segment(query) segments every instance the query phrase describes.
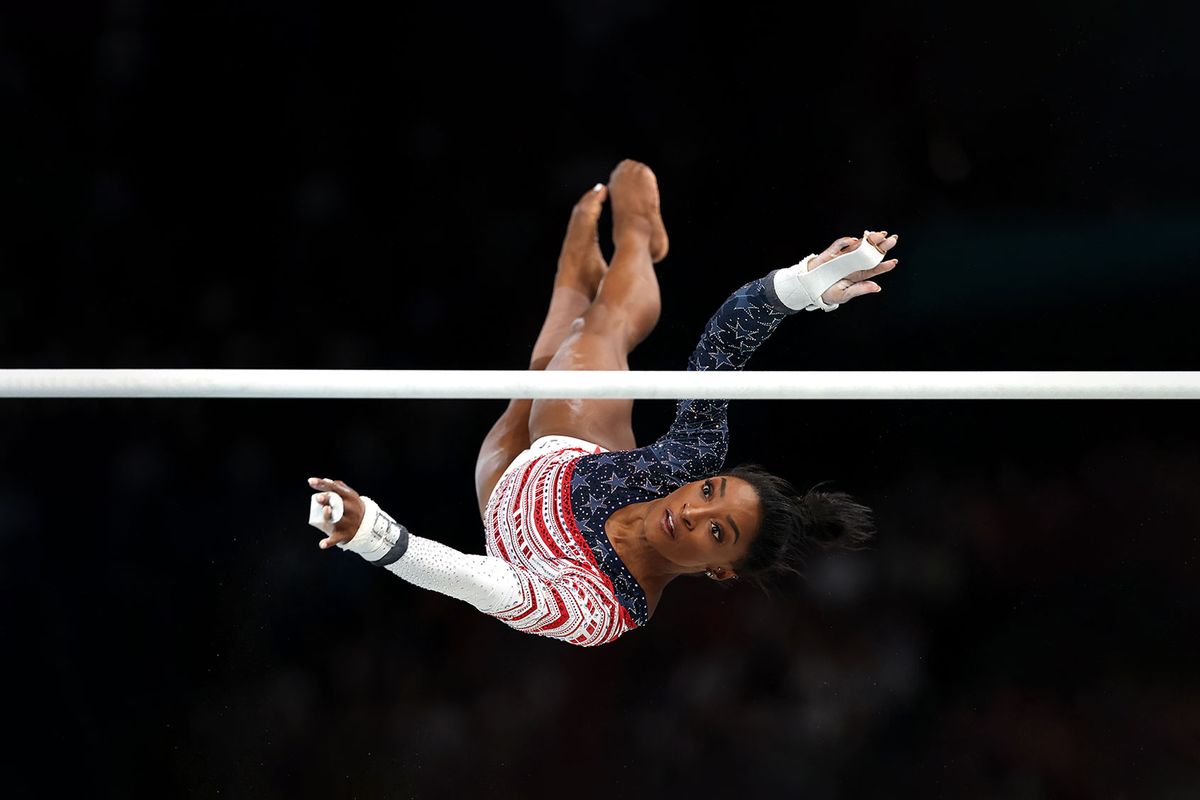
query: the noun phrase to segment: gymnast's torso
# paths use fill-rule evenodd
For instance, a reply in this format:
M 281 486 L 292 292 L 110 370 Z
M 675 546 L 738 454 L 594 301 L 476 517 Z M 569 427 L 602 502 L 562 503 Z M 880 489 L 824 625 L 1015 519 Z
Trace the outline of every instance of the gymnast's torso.
M 586 646 L 609 642 L 647 623 L 650 611 L 645 593 L 614 548 L 605 526 L 616 512 L 627 506 L 664 497 L 685 483 L 715 474 L 722 468 L 728 448 L 727 400 L 681 400 L 672 427 L 654 444 L 633 450 L 611 451 L 574 437 L 554 435 L 540 438 L 512 462 L 495 486 L 484 513 L 486 552 L 515 566 L 520 586 L 520 600 L 509 607 L 486 612 L 517 629 Z M 740 369 L 756 349 L 792 311 L 777 300 L 768 277 L 747 284 L 730 296 L 709 322 L 688 364 L 688 370 Z
M 514 606 L 491 614 L 521 631 L 562 639 L 581 646 L 609 642 L 647 621 L 646 600 L 641 588 L 616 555 L 600 527 L 600 536 L 577 516 L 570 486 L 581 481 L 587 470 L 578 471 L 579 464 L 587 457 L 608 454 L 601 446 L 568 436 L 548 436 L 537 440 L 509 466 L 494 489 L 484 514 L 486 552 L 519 567 L 520 601 Z M 609 515 L 621 505 L 597 502 L 591 510 Z

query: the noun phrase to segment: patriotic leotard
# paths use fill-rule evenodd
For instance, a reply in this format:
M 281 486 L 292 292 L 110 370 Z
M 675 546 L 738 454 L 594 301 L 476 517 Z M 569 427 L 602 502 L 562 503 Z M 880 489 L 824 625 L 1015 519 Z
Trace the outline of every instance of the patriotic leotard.
M 428 539 L 411 535 L 406 555 L 385 568 L 413 583 L 462 599 L 516 629 L 585 646 L 608 643 L 648 621 L 646 595 L 613 548 L 604 529 L 607 519 L 626 505 L 661 498 L 686 483 L 718 473 L 727 453 L 727 400 L 679 400 L 671 429 L 651 446 L 611 453 L 594 444 L 566 436 L 543 436 L 511 463 L 496 485 L 485 510 L 486 556 L 466 555 Z M 776 294 L 773 272 L 736 290 L 710 319 L 688 362 L 688 370 L 740 370 L 785 317 L 797 313 Z

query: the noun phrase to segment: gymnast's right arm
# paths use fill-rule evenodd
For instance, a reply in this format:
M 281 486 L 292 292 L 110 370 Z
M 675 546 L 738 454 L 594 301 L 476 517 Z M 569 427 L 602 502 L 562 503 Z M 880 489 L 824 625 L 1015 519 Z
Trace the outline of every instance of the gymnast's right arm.
M 512 565 L 502 559 L 462 553 L 435 541 L 413 535 L 379 508 L 370 498 L 361 496 L 343 482 L 312 478 L 308 484 L 321 492 L 314 497 L 323 508 L 319 520 L 309 522 L 329 536 L 319 544 L 323 549 L 334 545 L 357 553 L 369 562 L 383 567 L 394 574 L 419 587 L 436 591 L 469 603 L 484 613 L 495 614 L 519 605 L 523 598 L 521 585 Z M 337 523 L 333 523 L 333 495 L 338 495 L 345 513 Z

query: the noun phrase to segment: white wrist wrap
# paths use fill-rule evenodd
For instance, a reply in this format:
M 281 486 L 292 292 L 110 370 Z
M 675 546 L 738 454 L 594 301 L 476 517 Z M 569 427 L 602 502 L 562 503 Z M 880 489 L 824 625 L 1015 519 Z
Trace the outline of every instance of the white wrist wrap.
M 870 231 L 864 231 L 859 246 L 854 250 L 836 257 L 812 270 L 808 271 L 808 264 L 817 254 L 811 254 L 796 265 L 776 271 L 774 277 L 774 288 L 777 295 L 786 306 L 794 310 L 815 310 L 819 307 L 827 312 L 836 309 L 840 304 L 827 304 L 820 298 L 829 288 L 852 273 L 875 267 L 883 260 L 883 254 L 866 240 Z
M 364 506 L 363 518 L 353 538 L 345 543 L 338 543 L 338 547 L 358 554 L 368 561 L 381 566 L 392 563 L 401 557 L 407 547 L 409 535 L 407 529 L 392 518 L 367 496 L 360 496 Z

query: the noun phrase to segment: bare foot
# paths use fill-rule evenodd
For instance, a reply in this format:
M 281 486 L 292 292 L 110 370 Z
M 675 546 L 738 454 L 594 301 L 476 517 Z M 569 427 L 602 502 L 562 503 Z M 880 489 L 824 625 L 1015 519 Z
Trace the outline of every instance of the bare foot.
M 881 286 L 868 279 L 890 271 L 898 264 L 898 259 L 887 259 L 870 269 L 862 270 L 851 273 L 831 286 L 821 297 L 824 302 L 832 304 L 840 304 L 863 294 L 881 292 Z M 854 237 L 844 237 L 835 241 L 824 251 L 808 262 L 808 271 L 812 270 L 836 257 L 856 249 L 862 239 Z M 888 236 L 887 231 L 869 233 L 867 237 L 868 246 L 874 246 L 880 253 L 885 254 L 898 243 L 898 235 Z
M 593 188 L 583 195 L 573 208 L 558 261 L 558 269 L 555 280 L 555 286 L 567 285 L 578 289 L 593 300 L 600 284 L 609 269 L 599 246 L 597 223 L 608 194 L 607 188 L 602 183 Z
M 669 247 L 669 239 L 661 216 L 659 192 L 655 175 L 649 167 L 639 162 L 627 159 L 619 163 L 611 175 L 609 184 L 613 202 L 613 240 L 619 245 L 630 240 L 644 240 L 647 244 L 652 262 L 657 263 L 666 257 Z

